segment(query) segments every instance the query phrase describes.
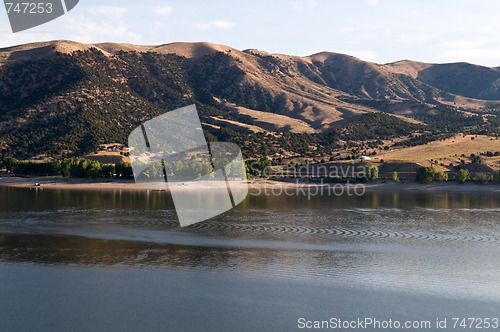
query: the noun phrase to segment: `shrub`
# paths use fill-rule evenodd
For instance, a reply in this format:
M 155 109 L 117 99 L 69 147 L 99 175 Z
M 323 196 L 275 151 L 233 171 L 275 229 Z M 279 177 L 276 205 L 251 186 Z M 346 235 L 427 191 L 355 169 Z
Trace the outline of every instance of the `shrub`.
M 129 162 L 120 161 L 114 165 L 116 174 L 117 174 L 117 177 L 128 178 L 133 178 L 134 175 L 133 172 L 131 165 Z
M 500 183 L 500 171 L 497 171 L 494 175 L 494 182 L 499 183 Z
M 112 177 L 115 171 L 115 166 L 111 164 L 104 164 L 106 165 L 102 165 L 102 175 L 107 178 L 108 178 Z
M 399 183 L 400 181 L 399 175 L 398 172 L 396 172 L 396 171 L 392 173 L 392 179 L 394 182 Z
M 474 177 L 474 181 L 482 184 L 486 184 L 491 181 L 493 180 L 493 176 L 489 174 L 485 173 L 477 173 Z
M 449 181 L 448 180 L 448 173 L 447 173 L 443 171 L 438 171 L 436 175 L 437 175 L 437 180 L 443 182 Z
M 468 170 L 466 169 L 460 169 L 457 173 L 457 174 L 456 178 L 458 182 L 462 184 L 466 182 L 470 178 L 470 174 Z
M 416 176 L 416 180 L 421 183 L 428 183 L 432 182 L 433 179 L 435 174 L 435 171 L 433 167 L 420 167 L 417 171 Z
M 376 166 L 369 166 L 368 171 L 368 176 L 370 181 L 373 181 L 377 179 L 379 175 L 379 168 Z
M 18 160 L 10 156 L 5 156 L 1 158 L 1 166 L 0 168 L 4 168 L 6 169 L 8 173 L 10 173 L 14 171 L 14 169 L 19 162 Z
M 54 175 L 58 173 L 53 163 L 47 162 L 43 163 L 30 161 L 19 161 L 14 165 L 13 173 L 20 175 L 40 175 L 45 176 Z

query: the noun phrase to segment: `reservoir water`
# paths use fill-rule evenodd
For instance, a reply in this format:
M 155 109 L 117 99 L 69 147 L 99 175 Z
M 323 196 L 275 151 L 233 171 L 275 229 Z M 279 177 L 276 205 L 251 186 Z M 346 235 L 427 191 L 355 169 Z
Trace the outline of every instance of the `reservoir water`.
M 369 192 L 362 196 L 319 197 L 251 195 L 238 207 L 210 220 L 184 228 L 179 227 L 170 197 L 166 192 L 122 190 L 64 190 L 0 187 L 0 331 L 152 331 L 278 331 L 307 330 L 306 323 L 349 321 L 369 318 L 385 322 L 389 321 L 410 322 L 425 327 L 425 322 L 430 322 L 429 330 L 436 330 L 438 322 L 446 320 L 445 330 L 453 330 L 454 318 L 500 319 L 500 195 L 489 193 L 453 193 Z M 381 327 L 367 330 L 391 330 Z

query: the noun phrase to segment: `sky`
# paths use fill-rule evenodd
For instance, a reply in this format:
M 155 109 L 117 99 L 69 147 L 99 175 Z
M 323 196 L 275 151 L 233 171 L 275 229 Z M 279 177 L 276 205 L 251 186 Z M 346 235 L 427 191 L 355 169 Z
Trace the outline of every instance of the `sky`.
M 137 1 L 128 0 L 114 1 L 80 0 L 79 4 L 64 16 L 48 23 L 20 33 L 12 34 L 5 9 L 0 11 L 0 48 L 37 41 L 64 39 L 87 43 L 108 41 L 150 45 L 156 45 L 179 41 L 187 42 L 204 41 L 227 45 L 242 50 L 252 48 L 274 53 L 305 56 L 322 51 L 329 51 L 349 54 L 368 61 L 387 63 L 405 59 L 431 63 L 466 62 L 488 66 L 500 66 L 500 0 L 456 0 L 452 1 L 436 0 L 261 0 L 247 1 L 189 0 L 177 1 L 149 0 Z

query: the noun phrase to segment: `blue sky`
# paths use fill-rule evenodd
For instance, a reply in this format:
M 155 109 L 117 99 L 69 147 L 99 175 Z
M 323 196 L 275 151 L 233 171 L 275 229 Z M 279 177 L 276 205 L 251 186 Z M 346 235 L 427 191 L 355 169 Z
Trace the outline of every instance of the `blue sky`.
M 100 42 L 107 41 L 143 44 L 163 44 L 176 41 L 207 41 L 231 46 L 240 49 L 255 48 L 274 53 L 297 55 L 306 55 L 325 50 L 350 54 L 365 60 L 384 63 L 405 59 L 436 63 L 464 61 L 489 66 L 500 66 L 500 1 L 494 0 L 458 1 L 428 0 L 360 0 L 337 1 L 333 0 L 201 1 L 162 1 L 158 0 L 146 1 L 112 1 L 80 0 L 80 4 L 64 16 L 49 23 L 21 33 L 12 34 L 5 11 L 0 10 L 0 47 L 45 40 L 66 39 L 82 42 Z

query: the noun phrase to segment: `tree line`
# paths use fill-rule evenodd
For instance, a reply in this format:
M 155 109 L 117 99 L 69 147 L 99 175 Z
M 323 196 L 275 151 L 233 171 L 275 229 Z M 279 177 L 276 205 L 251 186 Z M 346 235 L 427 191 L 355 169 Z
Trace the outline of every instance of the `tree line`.
M 83 178 L 133 178 L 133 171 L 130 163 L 122 161 L 114 164 L 105 164 L 95 160 L 91 160 L 80 157 L 67 158 L 50 162 L 21 161 L 9 156 L 0 157 L 0 168 L 10 173 L 20 175 L 57 176 L 55 175 Z
M 463 184 L 464 183 L 471 180 L 478 183 L 484 184 L 492 182 L 500 183 L 500 171 L 495 172 L 494 174 L 484 173 L 476 173 L 473 177 L 467 169 L 459 169 L 455 176 L 455 180 L 459 183 Z M 436 172 L 433 167 L 420 167 L 416 173 L 416 181 L 423 183 L 430 183 L 435 180 L 443 182 L 444 181 L 448 181 L 448 173 L 441 171 Z M 396 172 L 396 175 L 393 175 L 393 179 L 398 177 Z

